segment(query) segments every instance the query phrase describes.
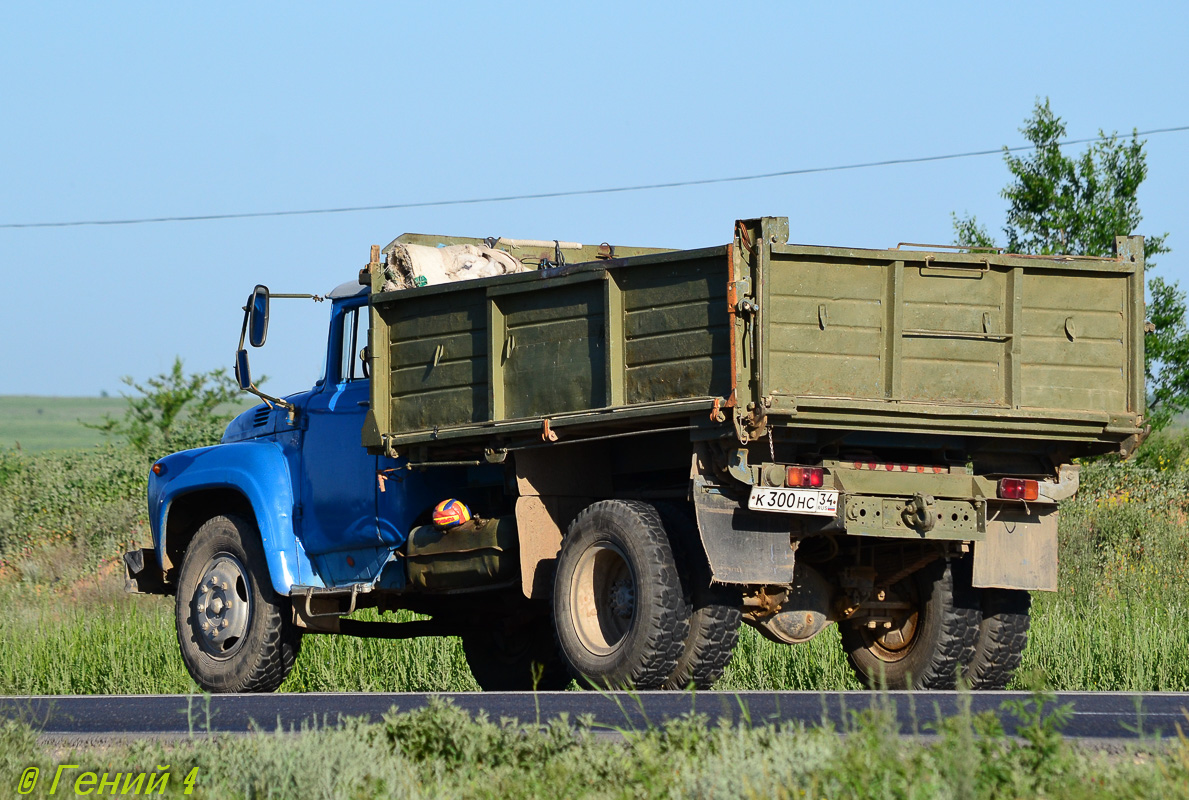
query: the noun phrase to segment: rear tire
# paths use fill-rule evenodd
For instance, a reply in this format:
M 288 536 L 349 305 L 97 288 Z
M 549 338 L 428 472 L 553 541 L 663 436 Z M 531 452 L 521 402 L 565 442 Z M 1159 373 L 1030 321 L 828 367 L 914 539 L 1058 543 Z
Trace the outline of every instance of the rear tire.
M 700 690 L 710 689 L 721 676 L 729 663 L 738 638 L 742 618 L 740 593 L 720 584 L 713 584 L 709 566 L 699 544 L 699 532 L 691 509 L 675 504 L 658 504 L 657 509 L 661 516 L 673 550 L 686 600 L 691 607 L 690 626 L 676 667 L 664 684 L 665 689 L 686 689 L 691 686 Z
M 269 692 L 276 691 L 293 667 L 300 648 L 300 633 L 291 622 L 290 602 L 273 591 L 256 525 L 236 516 L 217 516 L 204 523 L 195 534 L 184 555 L 178 579 L 175 606 L 176 629 L 182 658 L 193 679 L 203 690 L 215 693 Z
M 870 688 L 903 689 L 953 689 L 964 666 L 970 663 L 978 636 L 981 613 L 972 591 L 959 579 L 956 585 L 955 573 L 962 572 L 947 560 L 937 560 L 911 575 L 893 587 L 893 594 L 914 604 L 914 610 L 897 629 L 872 631 L 860 622 L 839 624 L 842 641 L 852 667 L 859 679 Z
M 966 673 L 971 688 L 978 690 L 1004 690 L 1022 660 L 1022 654 L 1027 644 L 1030 624 L 1031 595 L 1028 591 L 990 588 L 981 590 L 982 619 L 978 640 Z
M 467 662 L 476 681 L 483 691 L 552 691 L 565 689 L 570 684 L 571 676 L 558 650 L 551 621 L 547 615 L 508 630 L 497 626 L 477 630 L 462 635 L 462 645 Z
M 661 687 L 675 670 L 689 631 L 690 610 L 683 593 L 672 549 L 656 509 L 640 501 L 608 500 L 592 504 L 573 521 L 560 547 L 553 594 L 554 623 L 561 652 L 580 683 L 609 688 L 653 689 Z

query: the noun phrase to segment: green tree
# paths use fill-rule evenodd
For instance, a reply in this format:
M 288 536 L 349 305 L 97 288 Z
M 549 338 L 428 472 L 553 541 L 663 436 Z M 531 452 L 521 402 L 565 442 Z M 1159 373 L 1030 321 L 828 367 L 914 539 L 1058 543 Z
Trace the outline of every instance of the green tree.
M 1037 101 L 1032 115 L 1020 130 L 1035 148 L 1018 157 L 1004 148 L 1004 159 L 1013 179 L 1000 193 L 1009 204 L 1003 231 L 1011 253 L 1111 256 L 1115 237 L 1134 233 L 1142 220 L 1136 192 L 1148 174 L 1144 144 L 1133 131 L 1129 140 L 1099 131 L 1099 138 L 1078 157 L 1068 157 L 1059 144 L 1066 135 L 1065 122 L 1053 114 L 1048 99 Z M 1157 277 L 1149 281 L 1148 315 L 1156 330 L 1147 335 L 1145 365 L 1149 406 L 1149 420 L 1155 430 L 1165 427 L 1175 415 L 1189 407 L 1189 326 L 1186 321 L 1185 296 L 1176 285 Z M 975 217 L 952 215 L 956 244 L 979 248 L 995 247 L 993 237 Z M 1155 269 L 1154 256 L 1169 252 L 1164 234 L 1145 237 L 1146 269 Z
M 101 424 L 87 425 L 109 435 L 122 437 L 138 450 L 151 456 L 176 450 L 216 443 L 220 437 L 223 428 L 233 415 L 226 408 L 240 400 L 240 389 L 224 368 L 202 373 L 185 374 L 182 359 L 177 357 L 170 370 L 139 383 L 129 376 L 122 377 L 122 382 L 133 390 L 135 394 L 123 394 L 128 404 L 122 419 L 107 415 Z

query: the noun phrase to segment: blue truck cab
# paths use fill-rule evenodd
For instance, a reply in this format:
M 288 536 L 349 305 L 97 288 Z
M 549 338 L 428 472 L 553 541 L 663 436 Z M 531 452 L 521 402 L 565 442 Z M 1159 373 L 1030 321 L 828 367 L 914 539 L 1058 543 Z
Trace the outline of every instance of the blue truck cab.
M 342 284 L 325 297 L 331 308 L 323 375 L 311 389 L 279 399 L 262 394 L 252 385 L 242 344 L 236 365 L 242 388 L 260 395 L 264 402 L 232 419 L 219 444 L 170 454 L 151 466 L 147 495 L 153 546 L 125 553 L 128 591 L 174 595 L 182 655 L 197 684 L 210 691 L 264 691 L 276 689 L 294 664 L 304 632 L 397 637 L 442 633 L 463 635 L 470 651 L 493 651 L 489 626 L 472 631 L 457 599 L 484 588 L 524 606 L 515 575 L 513 526 L 497 517 L 507 513 L 502 466 L 474 463 L 418 469 L 407 460 L 370 452 L 360 442 L 369 403 L 367 288 L 354 281 Z M 414 609 L 434 613 L 438 622 L 406 624 L 356 621 L 341 617 L 365 606 Z M 446 536 L 430 523 L 434 505 L 453 498 L 482 514 Z M 251 330 L 254 344 L 263 344 L 267 329 L 268 290 L 258 286 L 245 309 L 245 332 Z M 492 687 L 516 688 L 523 680 L 501 682 L 500 672 Z

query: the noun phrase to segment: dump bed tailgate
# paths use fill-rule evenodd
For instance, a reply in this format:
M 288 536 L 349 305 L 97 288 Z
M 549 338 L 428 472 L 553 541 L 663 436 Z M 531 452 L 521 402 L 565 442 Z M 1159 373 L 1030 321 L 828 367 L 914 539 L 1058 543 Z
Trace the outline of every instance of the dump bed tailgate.
M 1144 409 L 1142 239 L 1121 238 L 1119 258 L 1028 257 L 990 253 L 925 252 L 911 249 L 863 250 L 784 245 L 779 220 L 763 220 L 767 246 L 757 264 L 761 335 L 758 392 L 774 413 L 796 423 L 1017 435 L 1028 433 L 1063 438 L 1135 433 Z

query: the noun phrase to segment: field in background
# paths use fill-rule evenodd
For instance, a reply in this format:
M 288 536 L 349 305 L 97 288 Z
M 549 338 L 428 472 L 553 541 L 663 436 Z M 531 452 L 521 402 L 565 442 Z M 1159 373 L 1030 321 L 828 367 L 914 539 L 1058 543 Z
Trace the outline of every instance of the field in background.
M 120 418 L 128 404 L 122 397 L 72 397 L 0 396 L 0 448 L 17 448 L 30 452 L 37 452 L 88 447 L 102 443 L 106 439 L 99 431 L 85 427 L 82 423 L 100 424 L 105 414 Z
M 124 397 L 60 397 L 0 395 L 0 449 L 18 449 L 32 453 L 93 447 L 113 440 L 99 431 L 83 425 L 102 423 L 105 415 L 122 418 L 128 404 Z M 254 399 L 246 400 L 226 409 L 220 408 L 220 412 L 237 413 L 254 405 Z

